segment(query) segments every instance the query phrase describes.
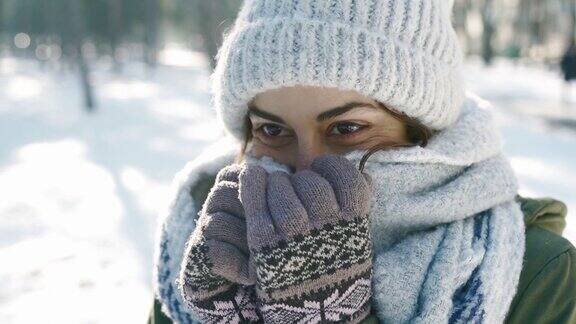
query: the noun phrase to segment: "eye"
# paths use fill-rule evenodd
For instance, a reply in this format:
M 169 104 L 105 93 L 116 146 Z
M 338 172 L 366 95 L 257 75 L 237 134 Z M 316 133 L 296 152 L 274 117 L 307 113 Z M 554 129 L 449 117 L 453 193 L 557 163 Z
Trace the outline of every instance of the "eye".
M 256 131 L 268 137 L 276 137 L 287 136 L 285 131 L 283 127 L 279 125 L 273 124 L 267 123 L 269 124 L 264 124 L 257 128 Z
M 366 126 L 355 123 L 349 122 L 340 122 L 342 123 L 337 123 L 332 126 L 329 133 L 332 135 L 344 136 L 353 134 L 358 132 L 365 128 Z

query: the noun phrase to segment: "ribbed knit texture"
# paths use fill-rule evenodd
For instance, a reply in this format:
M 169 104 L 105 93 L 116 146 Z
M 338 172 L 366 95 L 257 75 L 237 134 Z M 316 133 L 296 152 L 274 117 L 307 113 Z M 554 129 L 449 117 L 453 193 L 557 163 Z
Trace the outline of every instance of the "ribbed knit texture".
M 353 90 L 384 103 L 390 108 L 408 114 L 433 129 L 442 129 L 455 121 L 464 96 L 463 83 L 460 70 L 462 55 L 456 34 L 451 23 L 453 0 L 298 0 L 286 1 L 246 0 L 233 27 L 227 34 L 218 54 L 216 68 L 211 77 L 212 89 L 219 119 L 236 138 L 243 138 L 243 118 L 247 111 L 247 103 L 257 94 L 266 90 L 295 85 L 309 85 Z

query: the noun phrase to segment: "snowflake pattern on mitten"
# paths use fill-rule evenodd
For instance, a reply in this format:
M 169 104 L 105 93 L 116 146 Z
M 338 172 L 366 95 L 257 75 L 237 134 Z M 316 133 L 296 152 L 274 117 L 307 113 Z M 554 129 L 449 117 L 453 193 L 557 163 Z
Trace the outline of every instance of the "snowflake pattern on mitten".
M 369 227 L 369 206 L 371 193 L 369 177 L 361 173 L 348 161 L 339 156 L 326 155 L 318 158 L 312 163 L 311 170 L 303 170 L 291 175 L 277 171 L 269 173 L 258 165 L 249 165 L 239 174 L 240 198 L 245 210 L 249 249 L 254 258 L 254 265 L 256 269 L 256 291 L 258 307 L 266 323 L 320 323 L 337 322 L 356 323 L 365 318 L 371 311 L 372 245 Z
M 262 323 L 262 318 L 254 301 L 256 298 L 253 286 L 234 285 L 223 293 L 219 294 L 208 300 L 202 301 L 198 301 L 190 303 L 192 310 L 202 319 L 203 323 Z
M 283 303 L 278 303 L 266 304 L 260 309 L 266 322 L 275 323 L 312 323 L 320 321 L 331 321 L 335 322 L 347 320 L 349 322 L 362 319 L 361 315 L 368 311 L 367 303 L 369 303 L 371 287 L 370 275 L 366 274 L 365 276 L 354 280 L 350 283 L 346 291 L 342 292 L 336 288 L 331 295 L 322 300 L 307 299 L 301 300 L 293 300 Z M 358 311 L 364 309 L 363 313 Z

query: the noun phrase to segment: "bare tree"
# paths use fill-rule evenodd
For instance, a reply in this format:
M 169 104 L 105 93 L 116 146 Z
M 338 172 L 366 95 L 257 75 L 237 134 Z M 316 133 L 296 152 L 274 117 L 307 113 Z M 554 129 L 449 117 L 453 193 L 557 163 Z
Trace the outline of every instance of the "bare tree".
M 490 64 L 494 56 L 494 51 L 492 41 L 495 32 L 494 19 L 493 0 L 484 0 L 482 7 L 482 20 L 483 24 L 482 43 L 482 57 L 485 63 L 486 64 Z
M 221 0 L 217 1 L 195 0 L 191 2 L 193 17 L 196 27 L 202 36 L 204 49 L 209 58 L 210 66 L 213 70 L 216 63 L 215 59 L 218 49 L 222 42 L 222 35 L 225 30 L 233 21 L 240 5 L 241 0 Z
M 79 69 L 82 88 L 84 96 L 84 104 L 87 111 L 92 112 L 95 108 L 95 104 L 93 96 L 93 90 L 90 81 L 90 72 L 89 67 L 84 55 L 83 47 L 86 30 L 83 6 L 83 2 L 78 0 L 69 0 L 68 3 L 72 14 L 70 15 L 71 25 L 71 37 L 76 53 L 76 62 Z
M 570 18 L 571 22 L 569 26 L 570 26 L 570 30 L 569 35 L 570 38 L 573 42 L 576 38 L 576 1 L 574 0 L 568 0 L 570 12 Z
M 468 14 L 472 9 L 472 0 L 456 0 L 454 5 L 454 9 L 453 20 L 455 29 L 464 36 L 464 43 L 466 46 L 466 53 L 464 54 L 469 54 L 471 50 L 470 44 L 472 44 L 472 38 L 470 34 L 467 29 L 468 19 Z
M 144 41 L 145 45 L 145 51 L 144 55 L 146 64 L 153 69 L 157 64 L 158 52 L 158 40 L 159 18 L 159 9 L 158 0 L 145 0 L 144 4 L 145 8 L 146 25 L 145 28 L 145 37 Z M 206 1 L 209 2 L 219 2 L 217 1 Z
M 108 12 L 108 27 L 109 39 L 111 50 L 113 62 L 114 71 L 118 73 L 121 71 L 122 67 L 121 63 L 118 57 L 118 48 L 121 41 L 122 29 L 122 1 L 116 0 L 107 0 Z

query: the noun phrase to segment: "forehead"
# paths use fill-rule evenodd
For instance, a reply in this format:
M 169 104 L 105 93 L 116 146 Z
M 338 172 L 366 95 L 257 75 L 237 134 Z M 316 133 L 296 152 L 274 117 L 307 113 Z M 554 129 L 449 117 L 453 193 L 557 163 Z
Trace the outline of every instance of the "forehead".
M 363 102 L 377 104 L 374 100 L 359 93 L 353 90 L 343 90 L 336 88 L 297 85 L 292 87 L 286 87 L 270 90 L 260 93 L 254 97 L 253 104 L 260 109 L 273 113 L 276 112 L 298 111 L 298 107 L 306 108 L 305 111 L 315 113 L 342 105 L 349 102 Z

